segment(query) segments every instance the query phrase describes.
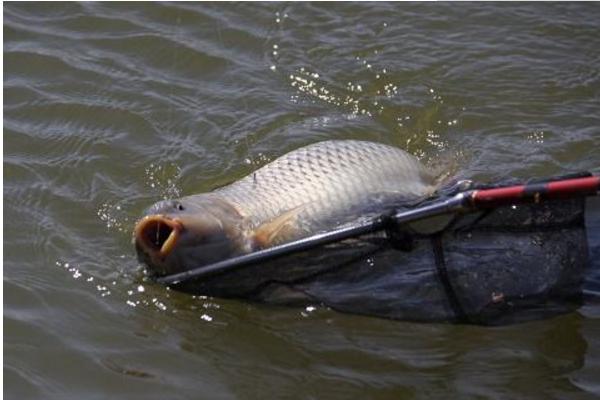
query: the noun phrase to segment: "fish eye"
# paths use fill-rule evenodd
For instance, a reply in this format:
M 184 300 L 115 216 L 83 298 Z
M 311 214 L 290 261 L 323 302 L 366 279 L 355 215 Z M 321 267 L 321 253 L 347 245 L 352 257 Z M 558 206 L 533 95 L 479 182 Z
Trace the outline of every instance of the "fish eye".
M 177 202 L 176 205 L 177 210 L 182 211 L 184 210 L 184 206 L 181 203 Z

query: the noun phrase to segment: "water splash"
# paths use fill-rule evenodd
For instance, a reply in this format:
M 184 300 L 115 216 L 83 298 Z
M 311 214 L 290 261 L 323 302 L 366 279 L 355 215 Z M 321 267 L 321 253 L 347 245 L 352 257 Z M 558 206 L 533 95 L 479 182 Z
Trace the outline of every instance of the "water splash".
M 181 174 L 181 169 L 176 163 L 157 164 L 151 163 L 145 170 L 145 183 L 150 189 L 158 193 L 161 198 L 165 199 L 181 197 L 181 190 L 178 186 L 177 182 Z
M 307 305 L 301 312 L 300 310 L 300 315 L 305 318 L 312 316 L 310 315 L 318 311 L 318 307 L 314 305 Z
M 172 301 L 171 288 L 150 284 L 148 278 L 143 278 L 141 283 L 125 279 L 103 279 L 84 272 L 82 267 L 74 263 L 59 260 L 55 262 L 56 266 L 68 272 L 74 281 L 90 290 L 98 293 L 101 298 L 110 297 L 123 300 L 124 304 L 132 308 L 141 308 L 158 312 L 175 314 L 182 311 L 198 311 L 200 319 L 206 322 L 218 322 L 215 314 L 222 307 L 207 296 L 186 296 L 185 304 Z
M 264 165 L 268 163 L 273 159 L 261 152 L 259 152 L 256 157 L 246 157 L 243 162 L 247 165 L 251 165 L 257 167 L 263 166 Z
M 527 141 L 534 144 L 544 144 L 545 138 L 545 132 L 543 131 L 534 131 L 526 136 Z
M 110 286 L 115 286 L 117 281 L 113 281 L 110 283 L 104 283 L 102 282 L 98 283 L 100 280 L 93 276 L 82 271 L 80 266 L 78 266 L 73 263 L 61 261 L 56 261 L 55 265 L 64 269 L 71 275 L 74 280 L 80 281 L 97 291 L 100 295 L 102 297 L 110 296 L 112 292 L 111 291 Z
M 364 105 L 353 93 L 361 94 L 364 91 L 362 85 L 349 82 L 344 90 L 340 90 L 329 86 L 324 80 L 319 73 L 310 71 L 304 67 L 300 67 L 295 73 L 289 75 L 290 86 L 296 90 L 296 94 L 289 99 L 294 102 L 298 102 L 300 95 L 305 95 L 307 99 L 312 100 L 312 102 L 321 101 L 338 107 L 347 109 L 353 115 L 365 115 L 372 116 L 372 112 L 370 111 L 368 106 Z
M 105 223 L 106 227 L 110 230 L 114 230 L 120 232 L 129 232 L 130 220 L 125 211 L 123 206 L 119 203 L 115 204 L 108 203 L 104 203 L 100 205 L 97 211 L 97 216 Z

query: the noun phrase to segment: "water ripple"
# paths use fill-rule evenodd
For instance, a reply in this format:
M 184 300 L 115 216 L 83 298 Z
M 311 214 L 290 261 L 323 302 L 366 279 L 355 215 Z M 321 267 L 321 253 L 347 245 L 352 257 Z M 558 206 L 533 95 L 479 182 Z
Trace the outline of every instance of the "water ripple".
M 600 124 L 598 7 L 587 3 L 451 4 L 402 3 L 81 3 L 7 3 L 4 9 L 4 283 L 5 392 L 8 397 L 55 398 L 126 397 L 141 398 L 197 398 L 199 386 L 209 398 L 377 398 L 483 397 L 488 398 L 574 398 L 598 395 L 598 263 L 593 259 L 586 285 L 586 301 L 581 311 L 553 319 L 499 328 L 402 323 L 340 314 L 316 304 L 296 309 L 190 296 L 165 289 L 146 280 L 131 245 L 131 230 L 142 210 L 159 199 L 207 191 L 243 176 L 289 150 L 324 139 L 363 139 L 398 145 L 432 164 L 449 155 L 455 159 L 461 176 L 485 181 L 513 177 L 545 176 L 580 170 L 600 171 Z M 591 257 L 599 255 L 598 205 L 588 208 Z

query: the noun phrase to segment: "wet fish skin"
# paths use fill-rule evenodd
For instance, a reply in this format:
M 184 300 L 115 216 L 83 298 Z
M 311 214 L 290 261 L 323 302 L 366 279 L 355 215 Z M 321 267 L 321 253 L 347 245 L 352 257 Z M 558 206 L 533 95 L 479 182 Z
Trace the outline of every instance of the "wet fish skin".
M 437 187 L 436 176 L 429 171 L 413 156 L 398 148 L 373 142 L 350 140 L 330 140 L 303 147 L 286 154 L 238 181 L 209 193 L 187 196 L 175 201 L 160 202 L 148 209 L 145 216 L 136 226 L 134 239 L 140 260 L 148 265 L 152 271 L 161 275 L 178 272 L 301 237 L 348 222 L 370 212 L 381 212 L 401 203 L 430 196 Z
M 409 197 L 418 197 L 431 190 L 435 183 L 435 178 L 416 158 L 402 150 L 391 146 L 372 142 L 352 140 L 333 140 L 316 143 L 293 151 L 277 159 L 237 182 L 216 191 L 237 206 L 246 215 L 260 221 L 266 221 L 286 211 L 310 202 L 314 213 L 320 214 L 338 210 L 342 207 L 358 203 L 369 194 L 376 193 L 392 192 Z
M 185 197 L 177 200 L 167 200 L 156 203 L 144 212 L 145 216 L 138 221 L 134 230 L 134 242 L 139 261 L 145 264 L 150 268 L 149 272 L 156 275 L 165 275 L 186 270 L 193 267 L 218 261 L 234 255 L 249 251 L 245 234 L 244 221 L 234 208 L 221 199 L 209 193 Z M 174 223 L 174 229 L 168 232 L 168 238 L 176 236 L 176 245 L 163 252 L 167 242 L 160 239 L 159 227 Z M 155 238 L 161 242 L 160 246 L 152 246 Z

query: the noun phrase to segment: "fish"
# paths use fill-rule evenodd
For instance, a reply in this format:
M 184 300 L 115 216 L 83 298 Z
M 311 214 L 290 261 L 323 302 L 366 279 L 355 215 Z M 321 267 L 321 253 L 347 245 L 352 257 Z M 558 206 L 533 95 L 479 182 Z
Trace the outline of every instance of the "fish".
M 296 149 L 282 156 L 235 182 L 212 191 L 158 202 L 147 209 L 134 227 L 133 238 L 139 261 L 146 265 L 151 276 L 163 276 L 181 272 L 308 236 L 349 223 L 365 215 L 378 214 L 410 202 L 420 201 L 432 196 L 440 185 L 440 175 L 424 166 L 417 158 L 400 148 L 375 142 L 356 140 L 326 140 Z

